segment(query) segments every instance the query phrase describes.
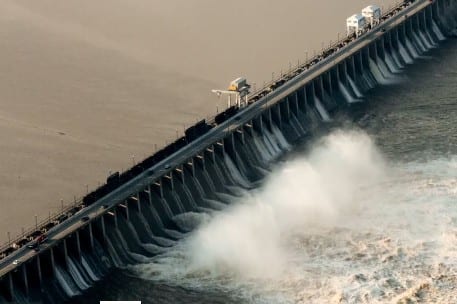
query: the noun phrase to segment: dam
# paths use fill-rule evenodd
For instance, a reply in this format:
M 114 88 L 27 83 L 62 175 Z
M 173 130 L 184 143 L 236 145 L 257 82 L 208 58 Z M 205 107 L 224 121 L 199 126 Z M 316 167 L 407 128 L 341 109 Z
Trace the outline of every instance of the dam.
M 437 46 L 444 36 L 455 24 L 455 1 L 413 1 L 403 5 L 386 14 L 380 24 L 356 39 L 343 40 L 325 50 L 322 54 L 299 66 L 250 96 L 247 106 L 240 108 L 233 107 L 215 117 L 213 121 L 202 121 L 186 131 L 186 135 L 155 155 L 120 175 L 111 175 L 105 186 L 86 196 L 82 204 L 77 204 L 48 223 L 41 225 L 24 240 L 15 240 L 6 248 L 2 248 L 3 255 L 0 261 L 0 302 L 58 302 L 81 293 L 103 277 L 113 267 L 142 262 L 144 258 L 161 252 L 185 235 L 189 230 L 179 219 L 179 215 L 189 212 L 210 212 L 221 208 L 230 201 L 229 196 L 239 196 L 239 189 L 253 189 L 268 171 L 268 165 L 298 139 L 312 134 L 313 130 L 323 123 L 331 122 L 333 114 L 340 109 L 362 100 L 364 92 L 379 84 L 387 84 L 404 67 L 432 47 Z M 30 239 L 45 231 L 49 239 L 42 244 L 38 253 L 26 247 Z

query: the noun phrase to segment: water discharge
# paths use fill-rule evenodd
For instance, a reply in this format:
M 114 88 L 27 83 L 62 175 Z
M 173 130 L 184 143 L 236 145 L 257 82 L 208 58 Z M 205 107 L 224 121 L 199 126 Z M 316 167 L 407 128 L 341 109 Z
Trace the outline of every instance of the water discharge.
M 346 87 L 340 80 L 338 83 L 339 88 L 345 99 L 348 103 L 360 102 L 358 101 L 361 101 L 354 98 L 353 98 L 351 94 Z
M 401 61 L 400 59 L 401 55 L 399 54 L 397 50 L 392 50 L 391 55 L 392 58 L 396 66 L 400 68 L 401 69 L 405 68 L 404 67 L 404 66 Z M 388 54 L 387 52 L 386 54 Z
M 322 119 L 322 120 L 327 122 L 331 120 L 330 116 L 326 109 L 325 108 L 322 104 L 320 100 L 317 96 L 314 96 L 315 104 L 315 106 L 319 114 Z
M 386 64 L 388 68 L 392 73 L 397 74 L 401 72 L 400 67 L 396 65 L 395 61 L 394 60 L 390 54 L 386 52 L 385 57 Z
M 452 202 L 457 193 L 457 179 L 453 173 L 457 167 L 457 159 L 441 159 L 390 164 L 385 160 L 370 137 L 361 131 L 337 131 L 316 142 L 308 155 L 295 157 L 277 168 L 262 188 L 250 192 L 226 209 L 202 221 L 192 235 L 169 251 L 156 257 L 152 263 L 131 267 L 134 274 L 144 279 L 164 282 L 198 290 L 223 290 L 238 294 L 240 298 L 253 303 L 284 303 L 361 302 L 378 303 L 434 299 L 434 293 L 455 284 L 456 250 L 452 244 L 457 240 L 457 214 Z M 450 298 L 436 298 L 446 303 Z M 445 297 L 455 294 L 446 290 Z
M 406 38 L 405 41 L 407 49 L 413 57 L 415 59 L 419 58 L 420 56 L 417 50 L 414 46 L 409 39 L 410 38 Z
M 401 56 L 407 65 L 408 64 L 412 64 L 413 62 L 413 60 L 401 42 L 400 41 L 398 42 L 399 46 L 399 52 Z
M 446 39 L 439 28 L 436 24 L 435 21 L 432 21 L 432 29 L 435 34 L 440 41 L 442 41 Z
M 347 76 L 348 81 L 355 94 L 357 95 L 357 98 L 362 98 L 363 96 L 363 95 L 360 91 L 356 84 L 355 83 L 352 79 L 351 77 Z
M 382 67 L 381 65 L 376 63 L 374 60 L 370 59 L 369 62 L 369 66 L 371 71 L 373 75 L 376 80 L 376 82 L 382 85 L 386 85 L 394 83 L 394 81 L 387 76 L 387 71 L 382 72 L 384 71 L 380 68 Z
M 252 292 L 252 296 L 262 299 L 281 298 L 286 302 L 299 295 L 309 300 L 323 292 L 333 292 L 340 297 L 344 288 L 331 285 L 329 289 L 316 290 L 308 284 L 329 285 L 336 271 L 342 271 L 335 279 L 341 284 L 354 284 L 354 278 L 365 266 L 372 267 L 376 257 L 389 259 L 389 254 L 394 254 L 395 248 L 386 249 L 398 240 L 392 242 L 387 239 L 400 237 L 383 235 L 380 225 L 372 225 L 371 221 L 381 214 L 405 210 L 403 204 L 395 205 L 394 200 L 406 201 L 396 183 L 402 183 L 405 176 L 390 169 L 368 135 L 359 131 L 336 131 L 316 143 L 310 153 L 287 162 L 272 175 L 263 187 L 246 195 L 236 204 L 206 220 L 194 234 L 170 251 L 157 257 L 153 263 L 133 267 L 134 272 L 146 279 L 169 281 L 198 288 L 230 288 Z M 401 228 L 401 220 L 391 213 L 391 218 L 382 218 L 396 229 Z M 236 286 L 227 286 L 227 282 L 236 282 Z M 356 243 L 360 241 L 375 242 L 371 244 Z M 350 268 L 352 263 L 359 264 L 355 269 Z M 289 294 L 291 288 L 302 288 Z M 393 186 L 398 192 L 388 190 Z M 362 293 L 365 288 L 358 286 Z M 321 295 L 328 299 L 329 294 Z

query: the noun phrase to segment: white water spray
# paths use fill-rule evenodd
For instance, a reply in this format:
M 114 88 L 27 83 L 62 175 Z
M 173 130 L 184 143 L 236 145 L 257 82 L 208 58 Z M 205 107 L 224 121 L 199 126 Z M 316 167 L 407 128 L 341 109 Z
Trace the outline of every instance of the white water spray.
M 195 290 L 222 290 L 253 303 L 396 303 L 423 302 L 450 303 L 456 296 L 457 251 L 454 245 L 457 240 L 457 211 L 454 204 L 457 193 L 457 179 L 455 175 L 457 159 L 444 159 L 396 164 L 386 170 L 386 166 L 368 137 L 358 132 L 336 132 L 320 142 L 307 157 L 298 158 L 286 164 L 270 178 L 264 188 L 243 199 L 240 204 L 217 215 L 186 242 L 182 242 L 169 252 L 157 258 L 156 263 L 132 267 L 134 272 L 143 278 L 176 284 Z
M 193 273 L 210 273 L 214 276 L 230 274 L 245 278 L 268 278 L 280 276 L 288 259 L 289 252 L 283 243 L 294 231 L 312 227 L 333 225 L 341 216 L 356 212 L 360 203 L 358 199 L 359 191 L 376 183 L 384 174 L 384 162 L 368 136 L 360 132 L 353 131 L 349 132 L 337 132 L 320 141 L 312 152 L 305 158 L 299 158 L 288 163 L 268 180 L 264 188 L 242 198 L 241 202 L 219 214 L 192 235 L 186 244 L 188 256 L 187 265 L 181 271 Z

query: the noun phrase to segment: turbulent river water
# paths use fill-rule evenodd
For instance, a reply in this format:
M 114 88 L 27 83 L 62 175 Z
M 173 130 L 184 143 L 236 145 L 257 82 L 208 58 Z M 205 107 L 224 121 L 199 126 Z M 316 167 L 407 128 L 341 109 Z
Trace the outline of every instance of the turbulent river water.
M 201 224 L 196 230 L 170 250 L 147 263 L 116 270 L 83 297 L 75 298 L 73 302 L 96 303 L 100 300 L 140 300 L 144 303 L 341 303 L 409 303 L 419 301 L 438 303 L 457 303 L 457 173 L 457 45 L 457 39 L 449 38 L 438 48 L 433 49 L 407 67 L 396 82 L 381 86 L 367 93 L 363 101 L 337 119 L 342 122 L 326 134 L 303 143 L 276 165 L 261 187 L 251 191 L 224 211 L 204 216 L 191 216 Z

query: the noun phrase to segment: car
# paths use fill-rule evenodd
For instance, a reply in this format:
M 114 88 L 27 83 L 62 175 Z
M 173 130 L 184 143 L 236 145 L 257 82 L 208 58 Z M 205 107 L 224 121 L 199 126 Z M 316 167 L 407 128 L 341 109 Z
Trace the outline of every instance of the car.
M 46 242 L 48 238 L 46 234 L 42 234 L 40 235 L 36 238 L 36 242 L 39 244 L 41 244 L 45 242 L 45 240 Z
M 21 261 L 17 259 L 13 261 L 12 264 L 14 265 L 18 265 L 20 262 Z
M 82 223 L 83 222 L 85 222 L 89 221 L 90 217 L 89 216 L 85 216 L 81 218 Z
M 164 170 L 165 169 L 167 170 L 171 168 L 170 164 L 165 164 L 164 166 Z
M 27 248 L 32 249 L 34 249 L 38 247 L 39 245 L 38 241 L 35 241 L 27 245 Z

